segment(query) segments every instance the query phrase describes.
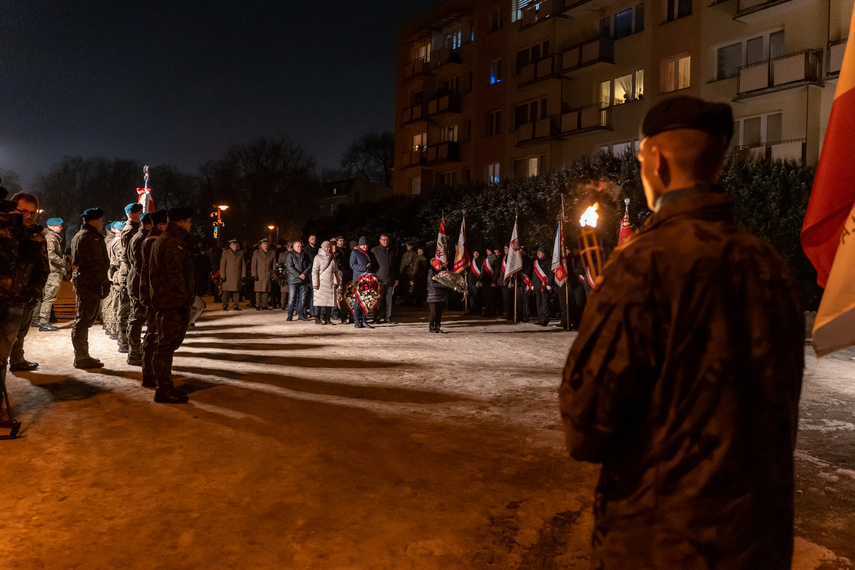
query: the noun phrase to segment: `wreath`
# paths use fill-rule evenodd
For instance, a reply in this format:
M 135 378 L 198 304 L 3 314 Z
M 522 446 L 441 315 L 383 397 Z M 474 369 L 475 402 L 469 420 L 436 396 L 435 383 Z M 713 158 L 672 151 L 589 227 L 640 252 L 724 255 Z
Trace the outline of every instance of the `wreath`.
M 375 275 L 370 273 L 365 273 L 356 281 L 355 285 L 351 284 L 348 287 L 348 291 L 353 287 L 353 295 L 360 304 L 366 313 L 372 311 L 377 305 L 380 299 L 382 290 L 382 285 Z M 348 298 L 348 304 L 352 312 L 354 306 Z
M 288 274 L 286 264 L 287 263 L 282 262 L 274 264 L 273 272 L 271 278 L 273 282 L 281 286 L 288 284 Z

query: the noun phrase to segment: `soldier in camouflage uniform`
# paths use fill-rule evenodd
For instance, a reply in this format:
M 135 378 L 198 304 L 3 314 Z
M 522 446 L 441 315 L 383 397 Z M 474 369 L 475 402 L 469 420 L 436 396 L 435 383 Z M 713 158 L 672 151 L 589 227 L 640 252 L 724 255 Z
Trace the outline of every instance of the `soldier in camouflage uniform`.
M 110 261 L 110 268 L 109 273 L 111 284 L 111 304 L 113 329 L 116 337 L 119 353 L 127 353 L 129 350 L 127 344 L 127 333 L 126 328 L 122 326 L 121 320 L 122 302 L 122 286 L 120 278 L 120 272 L 122 252 L 121 233 L 125 225 L 125 222 L 117 221 L 112 224 L 111 229 L 116 235 L 108 249 L 108 257 Z
M 130 239 L 138 232 L 140 225 L 140 218 L 143 207 L 140 203 L 130 203 L 125 208 L 127 220 L 122 227 L 116 250 L 116 260 L 118 264 L 118 270 L 115 276 L 115 282 L 117 286 L 117 293 L 116 318 L 119 337 L 119 353 L 129 353 L 128 329 L 131 310 L 131 301 L 128 292 L 127 282 L 129 268 L 127 252 Z
M 88 331 L 95 320 L 102 300 L 108 296 L 111 289 L 108 277 L 109 261 L 104 238 L 101 234 L 104 212 L 98 208 L 90 208 L 83 212 L 83 225 L 71 242 L 72 263 L 74 267 L 72 278 L 76 295 L 76 316 L 71 328 L 71 338 L 74 351 L 74 364 L 76 368 L 87 369 L 103 367 L 103 362 L 89 355 Z
M 145 308 L 146 330 L 142 343 L 141 351 L 142 369 L 142 387 L 153 388 L 157 386 L 154 374 L 154 358 L 158 337 L 157 333 L 156 312 L 151 303 L 150 272 L 151 251 L 155 241 L 165 230 L 167 223 L 167 213 L 164 209 L 153 213 L 151 217 L 152 227 L 148 235 L 143 238 L 138 263 L 138 292 L 140 304 Z
M 37 272 L 42 283 L 42 288 L 50 271 L 48 261 L 45 237 L 42 233 L 42 228 L 35 223 L 38 210 L 38 199 L 30 194 L 20 192 L 11 197 L 11 201 L 16 202 L 18 212 L 22 214 L 25 227 L 25 240 L 40 243 L 40 255 Z M 9 359 L 9 367 L 11 371 L 29 371 L 38 368 L 38 363 L 25 360 L 24 351 L 24 342 L 30 328 L 38 304 L 42 297 L 42 291 L 40 288 L 26 303 L 19 329 L 12 347 Z
M 195 275 L 192 257 L 192 251 L 187 242 L 191 223 L 192 211 L 188 208 L 173 208 L 168 211 L 168 223 L 163 234 L 157 237 L 151 248 L 149 272 L 149 280 L 152 307 L 157 311 L 156 324 L 158 337 L 153 366 L 157 389 L 153 400 L 159 403 L 183 403 L 189 400 L 184 392 L 174 387 L 171 375 L 171 370 L 174 352 L 180 347 L 189 325 L 190 309 L 195 298 Z
M 144 213 L 140 219 L 141 227 L 129 240 L 126 250 L 126 255 L 128 263 L 127 292 L 131 301 L 131 309 L 127 333 L 130 352 L 127 361 L 129 365 L 140 366 L 142 362 L 141 349 L 141 338 L 142 326 L 146 318 L 146 310 L 140 301 L 139 290 L 140 286 L 139 269 L 141 265 L 142 247 L 145 237 L 150 233 L 152 226 L 152 213 Z
M 793 459 L 804 358 L 804 316 L 797 298 L 799 286 L 776 251 L 735 223 L 730 199 L 716 183 L 734 127 L 730 107 L 685 96 L 662 100 L 645 117 L 639 155 L 642 182 L 652 215 L 630 241 L 612 254 L 596 290 L 592 294 L 568 358 L 559 392 L 567 443 L 573 458 L 603 463 L 594 502 L 593 568 L 655 568 L 790 569 L 793 551 L 794 468 Z
M 112 286 L 106 298 L 102 299 L 101 306 L 101 319 L 104 326 L 105 333 L 113 340 L 118 340 L 118 333 L 115 320 L 115 296 Z M 113 273 L 118 269 L 117 264 L 113 270 L 111 251 L 114 240 L 118 239 L 121 228 L 117 227 L 117 221 L 107 225 L 107 230 L 104 243 L 108 253 L 108 260 L 109 264 L 108 273 L 108 278 L 112 284 Z
M 39 330 L 43 332 L 52 332 L 59 329 L 50 323 L 50 316 L 53 305 L 58 297 L 66 268 L 66 264 L 63 252 L 63 245 L 61 236 L 63 220 L 59 218 L 51 218 L 46 221 L 47 228 L 44 233 L 47 245 L 47 251 L 50 268 L 50 274 L 46 283 L 43 297 L 36 309 L 36 314 L 39 324 Z

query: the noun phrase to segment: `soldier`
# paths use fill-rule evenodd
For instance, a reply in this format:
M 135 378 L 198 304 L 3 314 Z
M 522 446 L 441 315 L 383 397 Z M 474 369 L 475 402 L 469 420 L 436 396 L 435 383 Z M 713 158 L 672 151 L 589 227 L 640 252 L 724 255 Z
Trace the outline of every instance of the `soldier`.
M 115 310 L 119 349 L 119 353 L 130 353 L 130 348 L 127 334 L 131 307 L 130 298 L 127 289 L 127 279 L 129 267 L 127 257 L 127 246 L 131 238 L 139 230 L 141 213 L 143 208 L 142 204 L 136 203 L 131 203 L 125 206 L 126 222 L 116 222 L 120 229 L 119 238 L 113 242 L 111 249 L 113 256 L 112 262 L 117 266 L 113 279 L 115 292 Z
M 405 304 L 411 306 L 414 304 L 413 299 L 413 292 L 414 278 L 417 254 L 413 247 L 412 243 L 405 244 L 406 250 L 402 255 L 400 267 L 399 271 L 400 277 L 403 281 L 404 289 L 403 295 Z
M 45 288 L 44 294 L 40 304 L 37 308 L 36 313 L 39 323 L 39 330 L 43 332 L 51 332 L 59 330 L 54 325 L 50 324 L 50 317 L 53 305 L 58 297 L 66 267 L 61 234 L 64 221 L 60 218 L 51 218 L 46 221 L 47 228 L 45 234 L 50 271 Z
M 101 301 L 109 295 L 111 288 L 108 276 L 109 262 L 104 238 L 101 234 L 104 212 L 99 208 L 91 208 L 84 211 L 82 215 L 84 223 L 80 230 L 71 241 L 72 263 L 74 267 L 72 279 L 76 295 L 76 316 L 71 329 L 71 338 L 74 350 L 74 367 L 82 369 L 98 368 L 103 366 L 103 362 L 89 355 L 88 332 L 95 320 Z
M 251 266 L 251 276 L 255 282 L 254 286 L 254 290 L 256 298 L 256 310 L 270 310 L 268 301 L 270 295 L 273 266 L 275 259 L 275 252 L 269 248 L 269 241 L 265 238 L 260 241 L 259 247 L 253 254 Z
M 143 238 L 138 263 L 139 284 L 138 288 L 140 304 L 145 308 L 146 322 L 146 331 L 143 338 L 141 350 L 142 360 L 142 387 L 153 388 L 157 386 L 154 373 L 154 356 L 158 337 L 157 333 L 156 312 L 151 303 L 150 274 L 150 266 L 151 252 L 154 242 L 165 230 L 167 223 L 167 211 L 159 210 L 151 214 L 152 227 L 148 235 Z
M 243 253 L 239 250 L 240 244 L 238 240 L 234 239 L 229 241 L 229 248 L 223 252 L 220 261 L 220 276 L 222 284 L 222 295 L 223 311 L 228 310 L 230 300 L 234 297 L 234 310 L 239 311 L 241 310 L 239 302 L 241 284 L 246 276 L 246 265 Z
M 148 236 L 153 226 L 152 213 L 141 214 L 140 221 L 141 227 L 130 239 L 126 248 L 126 255 L 128 268 L 127 285 L 127 292 L 131 302 L 131 309 L 127 331 L 129 350 L 127 361 L 129 365 L 138 366 L 142 365 L 141 341 L 142 326 L 146 319 L 146 309 L 140 300 L 140 269 L 142 261 L 142 247 L 146 236 Z
M 115 221 L 107 225 L 107 238 L 105 242 L 107 249 L 110 266 L 108 270 L 108 277 L 111 283 L 111 288 L 108 297 L 107 308 L 107 312 L 104 316 L 107 324 L 107 328 L 110 338 L 118 342 L 120 339 L 117 317 L 118 305 L 118 288 L 116 275 L 119 267 L 119 261 L 116 257 L 116 251 L 120 244 L 120 234 L 124 223 L 119 221 Z
M 38 199 L 30 194 L 19 192 L 11 197 L 11 201 L 16 203 L 17 212 L 23 215 L 24 233 L 23 239 L 29 243 L 40 244 L 40 255 L 38 259 L 34 258 L 31 262 L 38 265 L 32 269 L 43 286 L 50 272 L 45 239 L 41 227 L 35 223 L 38 210 Z M 14 371 L 29 371 L 37 368 L 39 363 L 27 361 L 24 354 L 24 341 L 29 331 L 37 305 L 42 297 L 42 289 L 31 291 L 32 295 L 25 305 L 24 313 L 9 358 L 9 370 Z
M 152 307 L 156 310 L 157 345 L 154 356 L 153 369 L 157 387 L 154 397 L 154 402 L 175 404 L 188 402 L 188 396 L 173 385 L 171 371 L 174 353 L 182 343 L 189 325 L 191 307 L 195 298 L 195 275 L 192 258 L 192 251 L 186 241 L 191 227 L 192 209 L 180 207 L 168 210 L 168 223 L 163 233 L 157 237 L 152 246 L 149 261 L 149 283 Z

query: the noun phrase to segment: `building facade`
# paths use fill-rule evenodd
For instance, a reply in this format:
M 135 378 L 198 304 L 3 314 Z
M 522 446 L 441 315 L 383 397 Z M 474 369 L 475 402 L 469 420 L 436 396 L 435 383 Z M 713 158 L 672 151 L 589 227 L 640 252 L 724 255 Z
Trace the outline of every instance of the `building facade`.
M 636 151 L 639 139 L 639 128 L 646 111 L 664 97 L 682 94 L 731 103 L 736 120 L 732 152 L 817 163 L 848 35 L 854 0 L 448 0 L 401 28 L 398 52 L 394 194 L 415 195 L 446 186 L 533 176 L 587 153 Z

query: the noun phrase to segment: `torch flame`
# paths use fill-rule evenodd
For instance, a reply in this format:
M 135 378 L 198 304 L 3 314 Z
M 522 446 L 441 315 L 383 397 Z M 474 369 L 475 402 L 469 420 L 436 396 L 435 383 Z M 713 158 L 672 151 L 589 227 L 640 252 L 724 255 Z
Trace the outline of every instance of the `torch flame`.
M 596 203 L 587 209 L 584 213 L 580 219 L 580 224 L 582 227 L 587 226 L 596 227 L 598 218 L 597 211 L 598 207 L 598 203 Z

